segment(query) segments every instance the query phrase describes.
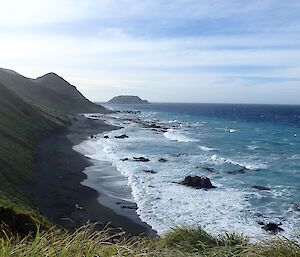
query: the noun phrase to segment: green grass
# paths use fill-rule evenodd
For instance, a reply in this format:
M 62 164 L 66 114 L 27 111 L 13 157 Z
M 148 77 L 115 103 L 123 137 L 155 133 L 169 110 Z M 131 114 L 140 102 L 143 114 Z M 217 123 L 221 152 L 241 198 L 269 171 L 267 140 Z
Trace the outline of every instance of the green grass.
M 19 257 L 35 257 L 40 256 L 57 257 L 78 256 L 92 257 L 99 256 L 103 257 L 114 256 L 185 256 L 222 257 L 300 257 L 300 245 L 292 241 L 285 239 L 278 239 L 260 242 L 256 244 L 252 244 L 248 242 L 247 238 L 233 234 L 227 234 L 215 237 L 207 233 L 200 228 L 194 229 L 178 228 L 161 238 L 156 238 L 152 239 L 140 236 L 140 237 L 127 238 L 122 234 L 111 234 L 109 230 L 99 231 L 93 232 L 91 226 L 85 226 L 72 233 L 63 232 L 54 227 L 46 232 L 37 232 L 35 236 L 29 235 L 25 238 L 7 237 L 3 236 L 0 240 L 0 257 L 7 257 L 12 256 Z
M 36 165 L 35 152 L 38 141 L 52 131 L 63 126 L 66 121 L 66 117 L 60 114 L 48 111 L 29 104 L 24 101 L 0 83 L 0 208 L 12 209 L 16 214 L 24 214 L 29 216 L 34 220 L 41 224 L 45 220 L 38 212 L 30 199 L 21 189 L 22 185 L 34 183 L 33 172 L 36 171 Z M 0 210 L 0 225 L 3 220 L 2 210 Z

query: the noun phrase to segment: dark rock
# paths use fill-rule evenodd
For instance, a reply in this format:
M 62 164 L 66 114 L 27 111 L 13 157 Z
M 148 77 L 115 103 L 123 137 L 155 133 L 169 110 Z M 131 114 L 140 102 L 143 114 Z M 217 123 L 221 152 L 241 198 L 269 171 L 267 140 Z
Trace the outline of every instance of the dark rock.
M 279 226 L 283 224 L 280 223 L 278 224 L 270 222 L 271 223 L 263 224 L 265 223 L 261 223 L 262 225 L 262 229 L 263 229 L 269 232 L 270 233 L 271 233 L 275 234 L 279 232 L 284 231 L 284 229 L 283 229 Z
M 127 158 L 123 158 L 125 159 L 121 159 L 121 161 L 128 161 L 130 159 Z
M 159 161 L 160 162 L 167 162 L 168 160 L 164 158 L 160 158 Z
M 149 128 L 157 128 L 155 129 L 163 128 L 161 126 L 154 124 L 152 124 L 147 127 Z
M 212 185 L 210 179 L 208 177 L 202 176 L 188 176 L 183 180 L 185 181 L 180 182 L 180 184 L 191 187 L 198 189 L 202 189 L 203 188 L 205 189 L 216 188 L 216 187 Z
M 144 172 L 154 174 L 158 173 L 156 172 L 158 171 L 151 170 L 144 170 Z
M 248 171 L 249 169 L 245 167 L 240 168 L 242 169 L 232 171 L 228 171 L 228 174 L 242 174 L 246 173 L 247 169 Z
M 128 136 L 124 134 L 123 135 L 117 136 L 115 136 L 115 138 L 120 139 L 128 138 Z
M 187 156 L 189 154 L 185 153 L 177 153 L 175 154 L 171 154 L 172 156 L 177 157 Z
M 102 138 L 107 139 L 109 139 L 109 137 L 110 136 L 106 135 Z
M 136 161 L 146 162 L 151 161 L 147 158 L 143 157 L 134 157 L 132 158 Z
M 120 113 L 133 114 L 139 114 L 142 112 L 140 111 L 133 111 L 127 110 L 129 111 L 117 111 Z
M 205 171 L 213 173 L 217 171 L 213 168 L 201 166 L 199 166 L 195 168 L 200 168 Z
M 126 209 L 137 210 L 138 209 L 136 205 L 132 206 L 134 205 L 122 205 L 119 207 Z
M 272 190 L 270 188 L 262 186 L 258 186 L 255 185 L 251 187 L 258 190 L 267 191 Z

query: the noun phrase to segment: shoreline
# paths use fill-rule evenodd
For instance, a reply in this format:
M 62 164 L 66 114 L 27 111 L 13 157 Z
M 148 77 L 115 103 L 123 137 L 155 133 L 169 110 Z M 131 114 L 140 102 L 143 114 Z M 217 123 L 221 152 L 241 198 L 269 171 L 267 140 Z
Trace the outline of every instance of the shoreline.
M 121 228 L 129 235 L 139 235 L 144 234 L 152 237 L 156 236 L 156 232 L 152 230 L 150 226 L 140 220 L 134 209 L 126 209 L 116 212 L 112 206 L 100 204 L 98 198 L 104 198 L 96 190 L 83 184 L 87 177 L 84 171 L 87 168 L 93 167 L 93 162 L 83 155 L 73 149 L 73 147 L 79 144 L 92 135 L 99 134 L 106 131 L 110 131 L 119 128 L 114 126 L 106 124 L 103 120 L 97 120 L 89 119 L 81 115 L 77 115 L 71 119 L 71 125 L 67 126 L 64 130 L 52 135 L 45 139 L 39 144 L 37 153 L 38 159 L 38 170 L 35 175 L 36 183 L 27 190 L 31 195 L 39 209 L 42 215 L 46 216 L 49 220 L 69 230 L 72 230 L 88 223 L 99 223 L 101 228 L 105 227 L 109 222 L 113 228 Z

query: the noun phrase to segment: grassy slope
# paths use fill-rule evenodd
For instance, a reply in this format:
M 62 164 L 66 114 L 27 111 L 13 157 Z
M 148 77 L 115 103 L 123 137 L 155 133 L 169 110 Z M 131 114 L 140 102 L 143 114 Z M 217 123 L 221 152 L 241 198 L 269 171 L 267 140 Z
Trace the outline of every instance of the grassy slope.
M 161 238 L 150 239 L 145 237 L 123 238 L 118 235 L 111 236 L 105 231 L 91 232 L 90 227 L 84 227 L 71 234 L 67 233 L 63 233 L 54 228 L 44 233 L 37 233 L 35 237 L 29 237 L 22 239 L 9 238 L 0 240 L 0 257 L 7 257 L 11 256 L 20 257 L 34 257 L 40 256 L 57 257 L 80 256 L 90 257 L 99 256 L 103 257 L 112 256 L 178 256 L 185 257 L 192 256 L 217 257 L 300 257 L 300 245 L 294 242 L 284 239 L 276 239 L 271 241 L 254 244 L 250 244 L 246 238 L 234 234 L 215 237 L 211 236 L 201 229 L 177 229 Z
M 64 116 L 55 115 L 54 113 L 47 113 L 47 115 L 25 102 L 20 98 L 1 84 L 0 85 L 0 207 L 12 209 L 18 213 L 29 213 L 38 218 L 37 213 L 29 200 L 20 190 L 20 185 L 33 182 L 31 177 L 32 173 L 35 169 L 34 151 L 36 142 L 48 132 L 63 126 Z M 2 212 L 0 210 L 0 221 Z

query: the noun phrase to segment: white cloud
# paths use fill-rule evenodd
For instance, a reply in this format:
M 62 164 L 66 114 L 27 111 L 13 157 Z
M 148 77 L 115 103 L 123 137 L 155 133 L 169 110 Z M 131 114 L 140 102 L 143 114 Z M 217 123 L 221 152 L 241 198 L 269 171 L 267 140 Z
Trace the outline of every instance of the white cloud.
M 299 8 L 297 1 L 289 1 L 282 4 L 281 1 L 273 0 L 252 0 L 248 1 L 230 0 L 223 1 L 215 0 L 142 0 L 144 1 L 136 0 L 53 0 L 49 1 L 33 0 L 16 0 L 4 1 L 0 2 L 1 15 L 0 20 L 1 26 L 19 26 L 23 27 L 29 25 L 46 24 L 84 20 L 85 19 L 97 19 L 101 20 L 108 19 L 136 19 L 134 18 L 171 20 L 176 19 L 195 19 L 199 20 L 208 19 L 214 19 L 240 17 L 251 15 L 261 12 L 279 8 Z
M 267 95 L 273 95 L 272 101 L 299 101 L 300 97 L 295 98 L 299 85 L 295 80 L 300 79 L 300 38 L 298 34 L 283 35 L 276 33 L 261 34 L 225 35 L 161 38 L 145 38 L 127 34 L 122 27 L 106 25 L 100 21 L 96 33 L 79 36 L 75 33 L 63 34 L 48 33 L 47 31 L 39 32 L 30 27 L 35 25 L 56 24 L 74 22 L 79 23 L 84 20 L 96 18 L 106 20 L 143 17 L 149 19 L 179 19 L 188 17 L 192 19 L 205 19 L 226 17 L 270 9 L 276 1 L 251 1 L 247 2 L 235 1 L 152 1 L 114 0 L 86 1 L 64 0 L 40 1 L 36 0 L 20 1 L 1 1 L 0 7 L 4 14 L 0 16 L 0 51 L 1 61 L 0 66 L 13 69 L 28 76 L 36 77 L 50 71 L 57 72 L 75 85 L 89 97 L 94 100 L 106 100 L 116 94 L 123 93 L 134 93 L 158 101 L 202 101 L 207 102 L 254 101 L 263 102 Z M 249 84 L 247 77 L 264 77 L 291 78 L 291 80 L 283 83 L 268 83 L 250 88 L 244 86 Z M 216 67 L 238 67 L 240 66 L 265 66 L 270 68 L 252 71 L 233 69 L 229 72 Z M 23 33 L 16 28 L 27 28 Z

